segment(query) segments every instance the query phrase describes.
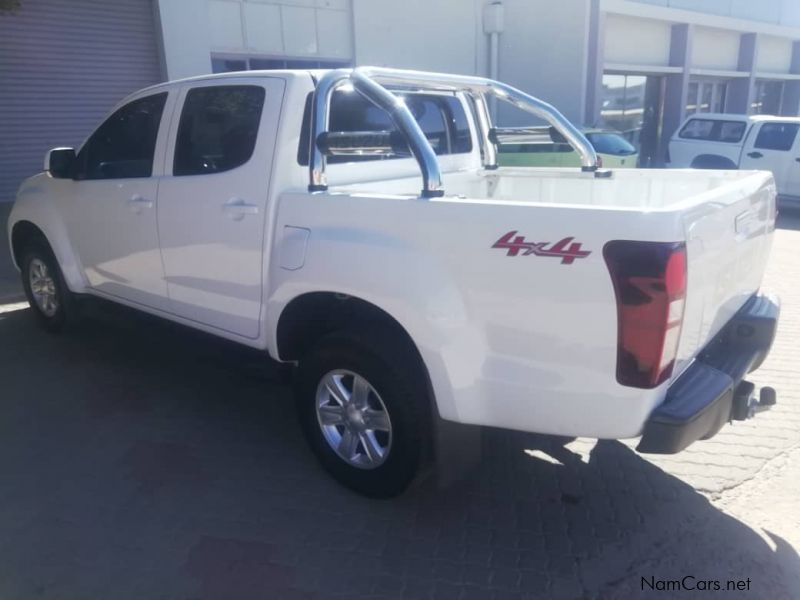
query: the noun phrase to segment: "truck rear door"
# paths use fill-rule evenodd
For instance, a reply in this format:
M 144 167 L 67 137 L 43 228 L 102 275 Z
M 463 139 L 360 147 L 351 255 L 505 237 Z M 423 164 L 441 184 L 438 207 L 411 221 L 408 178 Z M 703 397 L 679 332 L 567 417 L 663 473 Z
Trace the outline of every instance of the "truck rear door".
M 799 123 L 780 121 L 767 121 L 754 124 L 754 129 L 747 138 L 740 162 L 740 169 L 755 169 L 772 171 L 779 194 L 792 194 L 791 189 L 800 183 L 800 163 L 795 160 L 800 154 L 797 149 Z
M 285 84 L 282 78 L 262 76 L 200 81 L 183 87 L 168 146 L 165 174 L 158 187 L 158 227 L 162 257 L 172 311 L 179 316 L 244 337 L 253 338 L 258 336 L 263 284 L 263 250 L 267 201 L 276 134 Z

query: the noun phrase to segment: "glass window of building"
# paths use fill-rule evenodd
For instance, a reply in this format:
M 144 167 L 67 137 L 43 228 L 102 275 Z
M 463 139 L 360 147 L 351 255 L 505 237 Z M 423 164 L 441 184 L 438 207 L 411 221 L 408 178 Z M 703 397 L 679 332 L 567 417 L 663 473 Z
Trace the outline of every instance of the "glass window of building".
M 707 113 L 724 113 L 726 100 L 728 83 L 726 81 L 712 80 L 703 80 L 693 79 L 689 84 L 687 97 L 686 110 L 686 114 Z
M 773 80 L 756 80 L 751 109 L 752 114 L 761 114 L 776 115 L 780 114 L 781 107 L 784 88 L 784 82 Z
M 658 149 L 662 126 L 664 93 L 664 78 L 660 76 L 646 75 L 611 74 L 605 73 L 602 82 L 601 127 L 618 131 L 640 152 L 640 166 L 655 166 L 658 162 Z

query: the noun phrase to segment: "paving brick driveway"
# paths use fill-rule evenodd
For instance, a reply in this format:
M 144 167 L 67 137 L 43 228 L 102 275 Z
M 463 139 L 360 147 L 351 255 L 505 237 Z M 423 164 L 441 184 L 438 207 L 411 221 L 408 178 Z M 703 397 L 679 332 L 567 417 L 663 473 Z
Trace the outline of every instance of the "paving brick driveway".
M 800 382 L 796 374 L 800 348 L 800 218 L 794 217 L 778 232 L 766 284 L 784 296 L 784 314 L 774 353 L 754 379 L 778 387 L 779 407 L 755 421 L 726 428 L 718 437 L 673 458 L 642 458 L 623 443 L 578 440 L 565 446 L 552 439 L 498 431 L 484 431 L 482 461 L 464 482 L 443 490 L 428 480 L 394 501 L 368 501 L 341 488 L 323 474 L 302 441 L 294 419 L 288 386 L 257 353 L 122 309 L 99 305 L 78 332 L 53 338 L 34 327 L 25 309 L 0 315 L 0 599 L 165 599 L 198 600 L 337 597 L 470 598 L 568 598 L 695 597 L 694 593 L 641 592 L 641 578 L 751 579 L 750 590 L 738 596 L 771 599 L 800 597 L 800 499 L 791 495 L 785 467 L 800 475 Z M 746 523 L 749 505 L 762 511 Z M 758 527 L 769 517 L 771 530 Z

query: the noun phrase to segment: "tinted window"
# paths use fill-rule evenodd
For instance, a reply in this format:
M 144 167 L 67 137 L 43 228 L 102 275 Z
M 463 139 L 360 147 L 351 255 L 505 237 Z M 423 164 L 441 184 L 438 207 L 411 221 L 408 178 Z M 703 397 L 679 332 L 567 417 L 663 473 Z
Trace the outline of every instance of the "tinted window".
M 722 142 L 727 142 L 734 143 L 738 142 L 742 139 L 745 129 L 745 124 L 740 122 L 732 122 L 726 121 L 720 123 L 718 139 Z
M 791 123 L 764 123 L 759 132 L 754 145 L 754 148 L 787 151 L 792 148 L 798 129 L 799 125 Z
M 454 96 L 417 94 L 397 94 L 405 100 L 406 104 L 428 139 L 437 155 L 468 153 L 473 149 L 467 117 L 460 100 Z M 395 131 L 396 129 L 389 115 L 356 92 L 335 92 L 331 101 L 330 131 L 356 132 L 367 131 Z M 310 128 L 311 95 L 308 95 L 298 151 L 298 162 L 303 165 L 308 165 L 308 155 Z M 370 160 L 378 160 L 385 157 L 366 156 L 362 157 L 346 156 L 332 156 L 327 158 L 330 164 Z
M 679 133 L 679 137 L 685 139 L 689 139 L 735 143 L 740 141 L 745 133 L 746 123 L 739 121 L 725 121 L 713 119 L 690 119 L 683 127 Z
M 636 154 L 636 148 L 621 136 L 611 133 L 587 133 L 586 137 L 598 153 L 622 156 Z
M 256 143 L 257 133 L 265 95 L 264 89 L 256 86 L 217 86 L 191 89 L 187 94 L 179 123 L 173 169 L 175 176 L 217 173 L 235 168 L 247 162 L 252 155 Z
M 712 139 L 712 133 L 715 122 L 710 120 L 700 119 L 692 119 L 686 123 L 679 133 L 679 137 L 687 139 L 696 139 L 707 140 Z
M 167 94 L 166 92 L 132 101 L 116 111 L 99 127 L 82 148 L 78 156 L 76 178 L 81 179 L 108 179 L 148 177 L 152 175 L 153 156 L 161 117 Z
M 500 147 L 500 151 L 504 153 L 565 153 L 573 151 L 570 145 L 561 143 L 551 143 L 543 142 L 541 143 L 527 143 L 515 144 L 517 143 L 503 144 Z

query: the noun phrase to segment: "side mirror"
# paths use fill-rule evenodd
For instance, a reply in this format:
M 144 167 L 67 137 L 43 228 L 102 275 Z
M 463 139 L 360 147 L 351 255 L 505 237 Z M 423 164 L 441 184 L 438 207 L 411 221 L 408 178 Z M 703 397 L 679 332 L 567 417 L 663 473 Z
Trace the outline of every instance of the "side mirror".
M 53 178 L 72 178 L 74 165 L 76 157 L 74 148 L 56 148 L 49 151 L 45 157 L 44 166 L 44 170 L 50 174 Z

